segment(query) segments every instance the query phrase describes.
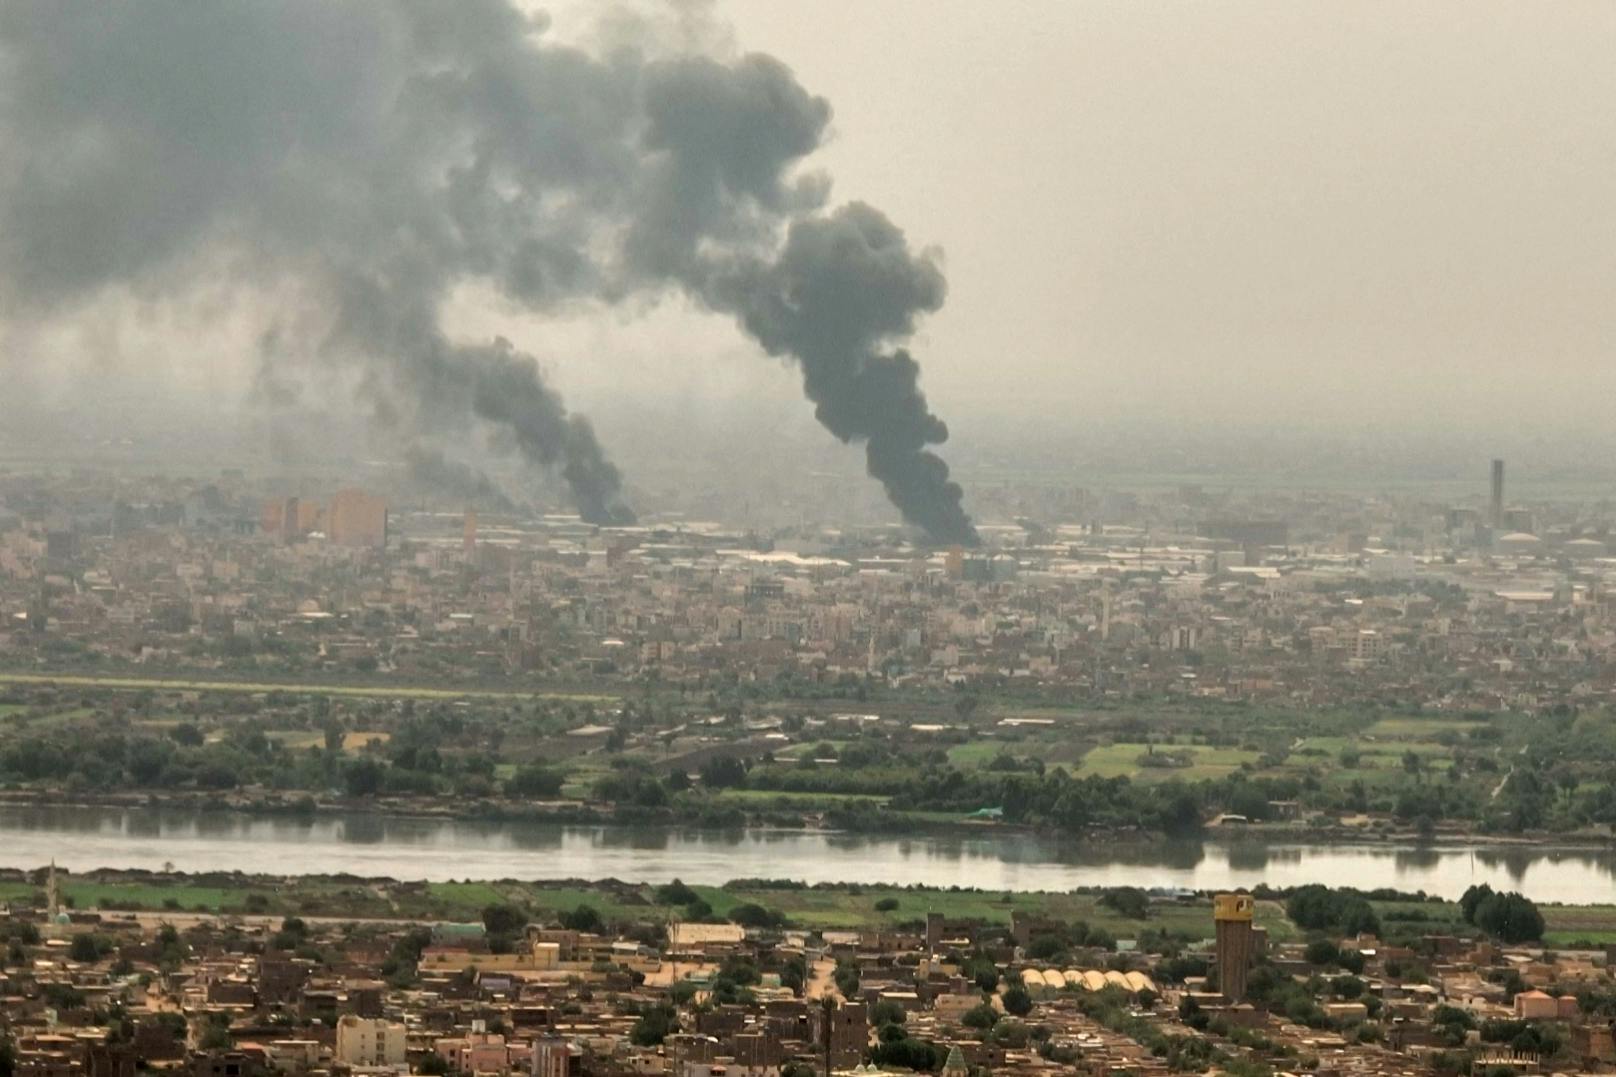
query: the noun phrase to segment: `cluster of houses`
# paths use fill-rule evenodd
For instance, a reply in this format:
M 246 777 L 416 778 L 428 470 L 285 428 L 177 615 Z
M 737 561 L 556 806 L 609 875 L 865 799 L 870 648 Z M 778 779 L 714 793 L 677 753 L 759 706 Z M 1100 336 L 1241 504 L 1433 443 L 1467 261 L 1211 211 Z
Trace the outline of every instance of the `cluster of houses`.
M 1063 947 L 1054 961 L 1039 940 L 1063 926 L 1017 915 L 1009 926 L 931 916 L 915 930 L 851 931 L 744 928 L 735 924 L 626 924 L 598 933 L 535 924 L 507 946 L 476 925 L 286 920 L 42 911 L 18 907 L 0 922 L 8 950 L 0 981 L 0 1026 L 15 1073 L 24 1077 L 130 1077 L 140 1071 L 223 1077 L 318 1074 L 399 1075 L 406 1073 L 551 1077 L 797 1077 L 898 1072 L 913 1065 L 951 1075 L 1155 1074 L 1237 1065 L 1320 1075 L 1452 1073 L 1454 1065 L 1507 1065 L 1516 1073 L 1616 1071 L 1610 1018 L 1594 1001 L 1616 992 L 1608 954 L 1517 949 L 1434 934 L 1396 946 L 1368 937 L 1333 940 L 1351 973 L 1327 966 L 1303 941 L 1270 941 L 1260 928 L 1234 958 L 1315 997 L 1304 1018 L 1274 999 L 1214 982 L 1244 979 L 1221 942 Z

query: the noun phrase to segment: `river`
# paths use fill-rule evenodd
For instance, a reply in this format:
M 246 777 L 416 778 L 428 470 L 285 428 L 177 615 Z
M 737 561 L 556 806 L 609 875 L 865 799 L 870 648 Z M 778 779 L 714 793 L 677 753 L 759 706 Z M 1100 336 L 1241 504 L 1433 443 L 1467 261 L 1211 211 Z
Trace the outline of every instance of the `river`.
M 75 872 L 101 867 L 289 874 L 351 874 L 411 880 L 613 878 L 627 881 L 717 883 L 743 877 L 1034 890 L 1123 885 L 1217 889 L 1256 885 L 1288 886 L 1314 882 L 1363 888 L 1391 887 L 1455 897 L 1473 882 L 1522 891 L 1537 901 L 1602 904 L 1616 899 L 1616 850 L 1287 843 L 1270 841 L 1113 843 L 1066 842 L 1020 833 L 902 838 L 777 830 L 718 832 L 652 827 L 614 827 L 408 818 L 359 813 L 294 817 L 151 807 L 129 809 L 0 805 L 0 867 L 34 868 L 52 861 Z

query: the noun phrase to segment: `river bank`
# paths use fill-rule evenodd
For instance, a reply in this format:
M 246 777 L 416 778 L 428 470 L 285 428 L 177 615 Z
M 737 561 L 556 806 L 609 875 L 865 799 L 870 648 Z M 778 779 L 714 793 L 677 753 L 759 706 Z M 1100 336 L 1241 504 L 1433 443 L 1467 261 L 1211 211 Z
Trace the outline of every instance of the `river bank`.
M 1482 834 L 1449 824 L 1429 831 L 1397 825 L 1390 818 L 1366 817 L 1356 824 L 1323 826 L 1290 822 L 1214 824 L 1191 836 L 1096 827 L 1075 835 L 991 819 L 894 816 L 873 825 L 848 825 L 845 818 L 799 807 L 813 799 L 780 797 L 776 809 L 746 811 L 734 806 L 692 815 L 660 809 L 559 800 L 546 802 L 505 798 L 456 799 L 397 796 L 364 798 L 316 797 L 301 793 L 184 791 L 100 793 L 86 790 L 0 789 L 0 807 L 54 807 L 228 812 L 297 818 L 338 817 L 361 813 L 394 818 L 495 823 L 528 823 L 573 826 L 656 826 L 713 830 L 777 829 L 843 833 L 879 837 L 1021 835 L 1081 842 L 1179 842 L 1188 841 L 1298 843 L 1428 847 L 1525 848 L 1553 851 L 1616 852 L 1616 837 L 1609 828 L 1567 833 L 1541 831 L 1516 834 Z
M 1080 922 L 1123 939 L 1146 929 L 1166 930 L 1190 939 L 1209 938 L 1213 931 L 1207 895 L 1179 895 L 1153 903 L 1141 918 L 1124 915 L 1105 901 L 1105 890 L 1059 893 L 843 884 L 798 885 L 781 881 L 743 880 L 665 888 L 610 879 L 496 880 L 424 883 L 348 875 L 276 876 L 246 873 L 203 873 L 106 869 L 82 873 L 58 873 L 59 892 L 80 914 L 110 917 L 130 915 L 174 920 L 223 915 L 270 922 L 276 917 L 293 915 L 318 920 L 479 922 L 488 905 L 513 904 L 538 920 L 554 919 L 587 906 L 607 922 L 620 924 L 688 920 L 700 909 L 700 915 L 721 921 L 745 906 L 755 906 L 795 927 L 812 930 L 920 928 L 928 913 L 1008 926 L 1013 913 Z M 0 899 L 19 904 L 41 903 L 46 868 L 0 870 Z M 1261 901 L 1257 917 L 1278 939 L 1297 935 L 1278 901 Z M 1445 915 L 1446 905 L 1430 903 L 1434 915 Z
M 430 883 L 349 874 L 288 876 L 237 872 L 198 873 L 103 869 L 85 872 L 58 872 L 58 892 L 77 915 L 183 922 L 222 916 L 271 925 L 284 916 L 343 922 L 418 921 L 476 923 L 489 905 L 510 904 L 539 921 L 553 921 L 587 906 L 607 924 L 660 923 L 703 917 L 749 919 L 762 912 L 772 921 L 807 930 L 919 930 L 928 913 L 1008 927 L 1014 914 L 1081 924 L 1118 940 L 1162 930 L 1187 940 L 1210 939 L 1214 930 L 1208 892 L 1157 892 L 1144 907 L 1112 899 L 1115 889 L 1090 887 L 1063 892 L 845 883 L 805 884 L 757 879 L 663 887 L 614 879 L 482 880 Z M 1456 903 L 1429 896 L 1381 891 L 1368 895 L 1388 939 L 1415 939 L 1427 933 L 1469 933 Z M 1616 941 L 1616 906 L 1540 904 L 1547 927 L 1544 944 L 1567 949 L 1596 949 Z M 41 906 L 48 869 L 0 868 L 0 900 L 12 906 Z M 1286 915 L 1283 892 L 1258 889 L 1257 920 L 1276 941 L 1297 938 L 1302 933 Z
M 1491 845 L 1317 842 L 1246 834 L 1187 841 L 1128 839 L 1073 841 L 1025 831 L 983 828 L 964 834 L 893 836 L 782 828 L 707 830 L 691 827 L 425 817 L 366 812 L 264 813 L 172 804 L 128 806 L 0 803 L 0 867 L 31 868 L 53 861 L 79 872 L 98 868 L 377 877 L 433 883 L 492 878 L 539 880 L 615 878 L 652 885 L 674 879 L 716 886 L 735 878 L 789 878 L 805 884 L 854 882 L 1023 891 L 1066 891 L 1087 886 L 1132 886 L 1205 890 L 1312 884 L 1424 892 L 1452 899 L 1475 882 L 1525 892 L 1536 900 L 1586 904 L 1610 901 L 1616 876 L 1616 851 L 1521 844 Z

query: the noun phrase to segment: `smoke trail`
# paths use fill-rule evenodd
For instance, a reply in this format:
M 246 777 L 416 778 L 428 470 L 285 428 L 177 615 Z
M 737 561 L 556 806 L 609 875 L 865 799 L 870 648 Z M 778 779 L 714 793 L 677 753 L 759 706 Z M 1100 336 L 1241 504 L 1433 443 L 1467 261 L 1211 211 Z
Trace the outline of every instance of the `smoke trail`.
M 947 437 L 919 390 L 917 365 L 898 346 L 945 294 L 939 269 L 876 210 L 857 204 L 826 212 L 828 181 L 798 168 L 822 141 L 830 110 L 770 57 L 650 56 L 626 48 L 601 57 L 545 40 L 545 24 L 503 0 L 316 0 L 96 3 L 80 0 L 11 0 L 0 12 L 0 317 L 51 321 L 111 292 L 149 299 L 227 280 L 240 286 L 242 302 L 306 304 L 293 323 L 323 327 L 301 350 L 282 339 L 264 361 L 336 364 L 358 372 L 360 389 L 376 416 L 438 441 L 484 424 L 535 466 L 561 474 L 584 517 L 602 523 L 629 521 L 619 478 L 586 420 L 569 412 L 530 358 L 503 342 L 467 344 L 448 337 L 438 314 L 454 287 L 477 281 L 534 313 L 582 302 L 611 304 L 677 287 L 735 318 L 768 351 L 797 361 L 821 423 L 842 440 L 865 442 L 869 467 L 906 518 L 943 542 L 975 539 L 945 465 L 929 448 Z
M 940 541 L 974 545 L 977 536 L 961 505 L 961 489 L 949 480 L 947 465 L 925 446 L 947 440 L 947 425 L 930 411 L 918 385 L 919 366 L 905 350 L 882 352 L 881 342 L 910 335 L 917 315 L 940 307 L 946 286 L 933 260 L 910 255 L 902 233 L 874 208 L 856 202 L 829 216 L 801 220 L 792 224 L 784 250 L 774 264 L 739 267 L 710 286 L 717 304 L 737 310 L 745 326 L 770 353 L 794 355 L 803 368 L 806 395 L 815 403 L 818 421 L 843 441 L 865 439 L 868 467 L 903 515 Z

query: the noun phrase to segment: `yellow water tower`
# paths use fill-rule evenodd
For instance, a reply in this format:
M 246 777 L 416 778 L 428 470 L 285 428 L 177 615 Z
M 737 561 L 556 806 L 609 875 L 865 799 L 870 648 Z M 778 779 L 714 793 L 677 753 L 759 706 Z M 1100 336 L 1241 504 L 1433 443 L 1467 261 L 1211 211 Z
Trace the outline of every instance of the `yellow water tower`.
M 1241 1001 L 1245 996 L 1248 974 L 1254 947 L 1253 930 L 1254 900 L 1251 895 L 1227 893 L 1213 896 L 1213 909 L 1219 990 L 1232 1003 Z

